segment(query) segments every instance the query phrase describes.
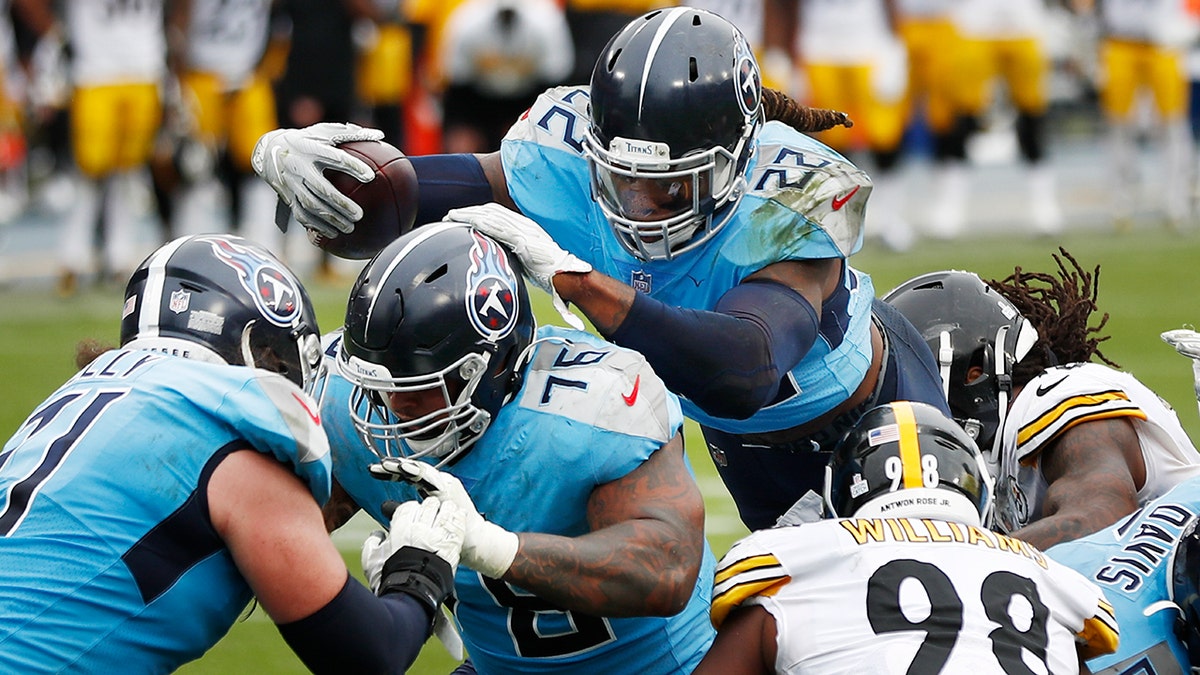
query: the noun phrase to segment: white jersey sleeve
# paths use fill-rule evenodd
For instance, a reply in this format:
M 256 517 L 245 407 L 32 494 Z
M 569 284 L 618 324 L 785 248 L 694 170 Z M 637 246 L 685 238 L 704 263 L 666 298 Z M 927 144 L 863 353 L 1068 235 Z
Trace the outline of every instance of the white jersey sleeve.
M 1138 436 L 1146 471 L 1146 479 L 1138 494 L 1139 503 L 1143 504 L 1163 494 L 1187 478 L 1200 474 L 1200 455 L 1180 423 L 1174 410 L 1154 392 L 1129 374 L 1096 363 L 1076 363 L 1048 369 L 1028 383 L 1014 399 L 1001 430 L 1000 474 L 997 478 L 997 513 L 999 526 L 1010 532 L 1028 524 L 1041 512 L 1047 486 L 1040 467 L 1041 453 L 1072 427 L 1092 421 L 1122 418 L 1130 420 Z
M 1043 672 L 1060 673 L 1077 672 L 1079 655 L 1110 653 L 1116 646 L 1118 633 L 1112 610 L 1099 588 L 1074 571 L 1051 560 L 1029 544 L 976 527 L 928 519 L 843 519 L 756 532 L 734 546 L 720 563 L 715 578 L 712 619 L 718 625 L 740 604 L 762 606 L 774 618 L 778 639 L 776 672 L 866 673 L 949 672 L 979 675 L 1019 672 Z

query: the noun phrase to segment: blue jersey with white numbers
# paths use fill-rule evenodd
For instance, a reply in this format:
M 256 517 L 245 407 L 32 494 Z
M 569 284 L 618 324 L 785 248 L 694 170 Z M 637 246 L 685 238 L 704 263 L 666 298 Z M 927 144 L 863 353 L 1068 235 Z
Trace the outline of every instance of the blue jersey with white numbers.
M 323 504 L 330 492 L 330 457 L 313 401 L 282 376 L 246 367 L 218 365 L 138 350 L 115 350 L 103 354 L 47 399 L 20 427 L 0 455 L 0 672 L 167 673 L 203 654 L 224 635 L 251 598 L 251 591 L 210 523 L 205 489 L 212 470 L 228 452 L 252 447 L 289 465 Z
M 1169 600 L 1173 554 L 1184 525 L 1200 511 L 1200 477 L 1182 483 L 1116 524 L 1086 537 L 1054 546 L 1046 552 L 1049 556 L 1075 569 L 1100 586 L 1113 606 L 1121 634 L 1116 653 L 1089 660 L 1087 664 L 1093 674 L 1154 673 L 1160 675 L 1189 672 L 1187 650 L 1176 637 L 1173 626 L 1179 614 L 1172 606 L 1154 604 Z
M 588 533 L 587 500 L 596 487 L 628 475 L 682 428 L 682 414 L 677 401 L 639 355 L 586 333 L 553 327 L 541 327 L 517 397 L 500 410 L 482 437 L 447 471 L 462 481 L 479 510 L 491 521 L 510 530 L 577 536 Z M 563 611 L 517 587 L 459 566 L 455 581 L 457 602 L 454 608 L 470 658 L 480 673 L 688 673 L 696 666 L 715 634 L 708 618 L 714 558 L 706 546 L 696 587 L 686 609 L 671 617 L 604 618 Z M 330 373 L 322 400 L 322 414 L 331 443 L 336 481 L 379 523 L 386 523 L 380 507 L 384 501 L 417 498 L 410 486 L 373 479 L 366 468 L 378 459 L 357 435 L 349 414 L 349 382 Z M 336 340 L 326 340 L 327 354 L 336 350 Z
M 862 247 L 862 218 L 871 182 L 839 154 L 819 142 L 779 122 L 767 122 L 758 137 L 748 179 L 748 190 L 728 223 L 709 242 L 670 261 L 642 262 L 628 253 L 611 230 L 599 205 L 592 198 L 588 164 L 582 153 L 584 133 L 588 123 L 588 87 L 559 87 L 543 93 L 508 133 L 500 149 L 509 193 L 521 211 L 542 226 L 559 245 L 612 277 L 667 304 L 691 309 L 712 310 L 721 296 L 761 268 L 780 261 L 847 257 Z M 780 400 L 742 421 L 711 417 L 684 398 L 682 404 L 687 415 L 705 425 L 731 433 L 765 432 L 791 428 L 816 418 L 846 400 L 862 381 L 871 362 L 870 317 L 874 289 L 869 276 L 846 265 L 841 288 L 824 303 L 817 342 L 781 385 Z

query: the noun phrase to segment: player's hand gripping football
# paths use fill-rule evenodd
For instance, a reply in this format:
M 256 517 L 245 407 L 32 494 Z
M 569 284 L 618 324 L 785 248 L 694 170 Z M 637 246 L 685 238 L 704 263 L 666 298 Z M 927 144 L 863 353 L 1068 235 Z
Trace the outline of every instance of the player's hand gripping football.
M 591 265 L 563 249 L 534 221 L 497 203 L 481 205 L 450 210 L 443 220 L 469 224 L 509 248 L 521 261 L 529 278 L 540 288 L 551 295 L 554 306 L 568 324 L 577 329 L 583 330 L 582 321 L 568 310 L 567 306 L 554 288 L 552 281 L 556 274 L 566 272 L 586 273 L 592 270 Z
M 365 163 L 335 146 L 354 141 L 379 141 L 385 136 L 382 131 L 341 123 L 320 123 L 301 129 L 278 129 L 263 135 L 256 144 L 251 159 L 254 171 L 272 187 L 300 224 L 328 238 L 353 231 L 355 224 L 363 215 L 360 206 L 336 188 L 323 175 L 324 169 L 332 169 L 346 173 L 365 183 L 374 178 L 374 170 Z
M 466 490 L 458 479 L 427 464 L 406 458 L 384 458 L 378 463 L 370 466 L 371 473 L 377 478 L 388 480 L 400 480 L 412 483 L 422 492 L 459 506 L 465 516 L 465 533 L 461 554 L 461 563 L 491 578 L 500 578 L 510 568 L 518 550 L 519 540 L 517 535 L 485 519 L 478 511 Z

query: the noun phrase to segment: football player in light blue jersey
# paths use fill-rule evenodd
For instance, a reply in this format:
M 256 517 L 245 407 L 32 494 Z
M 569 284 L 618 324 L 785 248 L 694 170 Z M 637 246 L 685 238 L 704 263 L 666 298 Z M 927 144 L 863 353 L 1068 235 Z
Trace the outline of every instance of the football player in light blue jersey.
M 335 483 L 337 496 L 326 511 L 328 524 L 336 527 L 360 507 L 384 523 L 383 502 L 417 498 L 416 481 L 426 493 L 460 504 L 467 513 L 467 532 L 455 587 L 454 613 L 473 667 L 482 673 L 689 673 L 700 660 L 715 634 L 707 616 L 714 559 L 703 538 L 703 500 L 683 452 L 681 406 L 639 354 L 578 330 L 535 326 L 519 259 L 465 224 L 444 222 L 420 227 L 391 243 L 364 268 L 350 294 L 344 330 L 326 341 L 331 373 L 321 390 L 322 416 L 331 442 Z
M 413 661 L 431 631 L 431 619 L 450 590 L 465 527 L 465 514 L 455 505 L 432 499 L 397 508 L 391 539 L 369 538 L 367 572 L 379 599 L 351 577 L 323 525 L 320 507 L 330 496 L 330 457 L 315 404 L 300 387 L 322 365 L 315 314 L 296 277 L 264 248 L 235 236 L 203 235 L 171 241 L 145 260 L 128 281 L 121 323 L 121 347 L 99 355 L 37 408 L 0 451 L 0 672 L 167 673 L 200 656 L 220 640 L 254 596 L 305 665 L 316 672 L 401 672 Z
M 1193 478 L 1178 485 L 1170 491 L 1113 525 L 1088 536 L 1059 544 L 1046 551 L 1050 557 L 1080 572 L 1102 588 L 1114 608 L 1121 635 L 1117 652 L 1089 660 L 1086 665 L 1093 674 L 1154 673 L 1160 675 L 1192 673 L 1191 664 L 1200 667 L 1200 658 L 1191 662 L 1191 656 L 1200 657 L 1200 532 L 1196 532 L 1197 516 L 1200 512 L 1200 478 Z
M 862 246 L 862 224 L 872 181 L 837 152 L 801 133 L 849 123 L 844 114 L 802 107 L 778 91 L 763 90 L 756 60 L 743 35 L 725 19 L 701 9 L 678 7 L 647 12 L 616 34 L 598 60 L 589 86 L 554 88 L 542 94 L 512 128 L 496 154 L 411 157 L 419 196 L 415 223 L 433 222 L 445 215 L 470 222 L 519 254 L 533 280 L 560 300 L 575 303 L 604 337 L 642 353 L 671 390 L 681 396 L 684 413 L 700 422 L 714 461 L 750 529 L 768 527 L 808 490 L 819 490 L 829 449 L 865 409 L 894 400 L 925 401 L 948 413 L 931 353 L 905 319 L 875 299 L 871 278 L 846 262 Z M 378 131 L 334 124 L 273 131 L 259 140 L 253 163 L 301 224 L 328 237 L 353 230 L 363 210 L 324 179 L 323 169 L 343 170 L 365 181 L 374 175 L 364 163 L 334 146 L 343 141 L 382 137 Z M 459 209 L 493 201 L 529 218 L 501 218 L 494 209 Z

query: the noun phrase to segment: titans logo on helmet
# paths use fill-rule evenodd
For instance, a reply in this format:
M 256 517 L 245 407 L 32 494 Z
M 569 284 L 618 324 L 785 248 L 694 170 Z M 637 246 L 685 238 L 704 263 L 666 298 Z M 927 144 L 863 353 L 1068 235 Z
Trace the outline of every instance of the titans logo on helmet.
M 516 327 L 518 307 L 516 293 L 516 284 L 520 283 L 508 265 L 506 258 L 501 254 L 496 243 L 474 232 L 475 243 L 470 253 L 472 263 L 468 271 L 467 288 L 472 290 L 467 294 L 467 313 L 474 328 L 484 337 L 494 341 L 505 337 Z
M 209 239 L 218 259 L 236 271 L 242 286 L 253 298 L 256 306 L 267 320 L 280 327 L 292 326 L 302 313 L 302 300 L 295 280 L 271 261 L 250 248 L 239 246 L 225 239 Z
M 749 115 L 758 109 L 762 96 L 762 85 L 759 70 L 752 56 L 748 55 L 741 59 L 738 65 L 738 71 L 737 83 L 739 96 L 738 101 L 743 112 Z

